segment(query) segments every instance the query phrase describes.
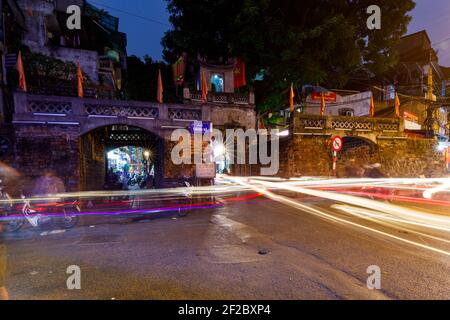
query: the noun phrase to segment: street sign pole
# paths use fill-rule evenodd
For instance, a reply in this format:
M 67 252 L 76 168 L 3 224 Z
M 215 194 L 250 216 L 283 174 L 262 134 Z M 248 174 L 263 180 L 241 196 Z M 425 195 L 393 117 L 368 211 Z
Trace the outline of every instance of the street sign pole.
M 342 137 L 337 136 L 332 139 L 332 143 L 333 161 L 333 167 L 332 165 L 333 172 L 333 176 L 337 177 L 337 156 L 338 152 L 342 150 L 344 142 Z
M 333 176 L 337 177 L 337 151 L 333 151 Z

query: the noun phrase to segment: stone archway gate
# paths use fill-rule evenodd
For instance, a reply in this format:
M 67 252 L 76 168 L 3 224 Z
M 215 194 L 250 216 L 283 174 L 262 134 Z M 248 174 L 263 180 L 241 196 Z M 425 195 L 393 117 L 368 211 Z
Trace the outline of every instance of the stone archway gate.
M 433 139 L 417 139 L 409 138 L 405 133 L 403 119 L 358 117 L 323 116 L 313 115 L 296 114 L 291 124 L 291 135 L 284 150 L 289 154 L 283 156 L 286 161 L 280 164 L 282 175 L 287 176 L 314 175 L 332 176 L 331 138 L 335 136 L 360 138 L 371 142 L 377 146 L 376 157 L 381 163 L 384 173 L 392 177 L 417 177 L 424 174 L 438 176 L 445 173 L 445 164 L 444 157 L 437 150 L 437 141 Z
M 14 149 L 14 166 L 25 175 L 32 177 L 38 176 L 46 169 L 53 169 L 64 179 L 69 190 L 80 190 L 79 145 L 81 136 L 98 128 L 114 125 L 126 125 L 140 128 L 159 136 L 164 143 L 165 157 L 171 153 L 165 150 L 170 148 L 170 137 L 173 129 L 186 128 L 192 121 L 211 121 L 217 127 L 233 121 L 241 123 L 243 128 L 253 128 L 256 122 L 256 117 L 253 103 L 249 96 L 247 100 L 241 99 L 237 102 L 233 100 L 209 99 L 207 104 L 197 103 L 195 99 L 187 100 L 185 104 L 162 104 L 147 102 L 91 99 L 68 97 L 35 95 L 16 92 L 14 96 L 15 110 L 13 120 L 16 142 Z M 171 170 L 170 159 L 163 159 L 164 164 L 164 179 L 170 179 L 176 170 Z
M 84 99 L 69 97 L 47 96 L 16 93 L 14 97 L 15 110 L 13 123 L 17 125 L 56 125 L 76 127 L 81 135 L 98 128 L 113 125 L 127 125 L 139 127 L 163 137 L 168 129 L 183 127 L 185 122 L 196 121 L 210 121 L 210 113 L 207 107 L 171 104 L 160 104 L 144 102 L 112 100 Z

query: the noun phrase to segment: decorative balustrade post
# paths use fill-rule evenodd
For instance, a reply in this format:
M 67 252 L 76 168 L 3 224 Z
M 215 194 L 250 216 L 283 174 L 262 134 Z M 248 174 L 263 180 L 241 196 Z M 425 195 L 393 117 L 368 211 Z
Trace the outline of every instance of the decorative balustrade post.
M 405 121 L 401 118 L 397 120 L 398 122 L 398 129 L 400 133 L 403 133 L 405 130 Z
M 206 105 L 202 107 L 201 112 L 201 117 L 202 121 L 211 121 L 211 107 L 207 105 Z
M 27 113 L 27 94 L 22 92 L 15 92 L 14 95 L 14 105 L 15 109 L 14 113 L 19 114 Z
M 323 129 L 333 129 L 333 117 L 329 116 L 323 116 L 323 117 L 325 120 L 325 128 Z
M 163 104 L 158 104 L 159 115 L 159 119 L 166 120 L 170 119 L 169 118 L 168 106 Z M 186 88 L 184 88 L 188 90 L 190 89 Z
M 250 91 L 249 94 L 249 101 L 248 101 L 250 105 L 255 105 L 255 93 L 252 91 Z
M 375 131 L 377 127 L 376 122 L 376 120 L 372 118 L 368 118 L 368 119 L 371 124 L 371 131 Z
M 80 116 L 85 115 L 85 110 L 84 99 L 80 98 L 73 98 L 71 102 L 72 104 L 72 112 L 74 116 Z
M 183 88 L 183 99 L 186 100 L 191 100 L 191 98 L 190 89 L 188 87 L 184 87 L 186 88 Z

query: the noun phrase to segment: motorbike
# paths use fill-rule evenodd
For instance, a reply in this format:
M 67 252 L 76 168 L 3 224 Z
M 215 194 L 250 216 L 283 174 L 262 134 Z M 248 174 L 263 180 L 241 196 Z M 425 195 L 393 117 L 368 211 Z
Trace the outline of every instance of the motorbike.
M 0 186 L 0 199 L 4 199 L 0 215 L 5 219 L 4 224 L 4 230 L 7 232 L 15 232 L 21 229 L 25 224 L 27 222 L 34 227 L 39 227 L 50 223 L 55 224 L 59 227 L 65 229 L 70 229 L 76 226 L 79 221 L 80 208 L 77 200 L 69 203 L 56 203 L 46 204 L 39 206 L 31 203 L 31 201 L 22 195 L 23 205 L 14 205 L 11 198 L 6 193 L 2 191 Z M 5 200 L 9 198 L 9 202 Z

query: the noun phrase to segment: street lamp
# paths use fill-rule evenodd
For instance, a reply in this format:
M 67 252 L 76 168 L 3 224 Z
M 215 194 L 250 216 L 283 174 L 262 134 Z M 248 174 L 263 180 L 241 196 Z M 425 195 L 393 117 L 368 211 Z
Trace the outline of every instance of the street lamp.
M 225 155 L 226 149 L 223 143 L 218 143 L 214 148 L 214 156 L 216 157 L 220 155 L 221 156 Z
M 152 153 L 148 150 L 145 150 L 143 154 L 144 157 L 145 171 L 148 175 L 149 172 L 149 161 L 151 154 Z
M 220 142 L 216 144 L 213 149 L 214 155 L 214 160 L 216 163 L 219 162 L 223 162 L 224 169 L 228 168 L 227 167 L 227 151 L 225 145 L 221 142 Z M 220 167 L 219 163 L 218 166 Z

